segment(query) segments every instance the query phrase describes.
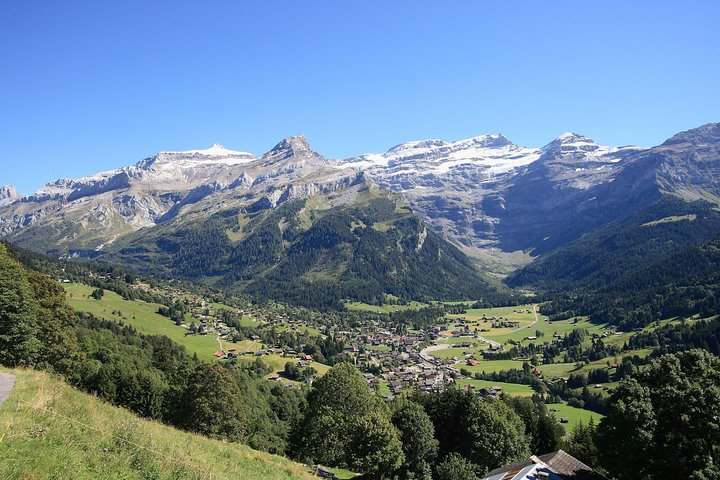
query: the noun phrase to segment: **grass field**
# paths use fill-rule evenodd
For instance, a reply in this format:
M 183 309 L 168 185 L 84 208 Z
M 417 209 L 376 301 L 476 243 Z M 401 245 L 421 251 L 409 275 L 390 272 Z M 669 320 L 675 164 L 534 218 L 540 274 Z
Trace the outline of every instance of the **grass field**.
M 284 357 L 278 354 L 273 354 L 271 355 L 265 355 L 260 357 L 263 362 L 272 367 L 273 371 L 266 376 L 269 377 L 277 373 L 284 372 L 285 364 L 288 362 L 297 362 L 297 359 L 289 357 Z M 308 366 L 312 367 L 317 371 L 319 376 L 323 375 L 332 367 L 315 361 L 311 361 Z M 256 357 L 241 357 L 239 361 L 250 362 L 254 361 Z M 286 379 L 282 379 L 283 382 L 297 383 Z
M 381 351 L 390 351 L 392 348 L 388 345 L 380 344 L 382 345 L 366 345 L 366 348 L 370 350 Z
M 452 347 L 441 350 L 437 350 L 430 352 L 431 355 L 438 358 L 446 359 L 456 357 L 460 360 L 464 360 L 464 353 L 468 353 L 474 355 L 476 359 L 481 359 L 481 352 L 487 348 L 479 345 L 480 346 L 466 348 Z
M 414 301 L 409 302 L 407 305 L 394 305 L 390 304 L 382 305 L 373 305 L 360 302 L 349 301 L 343 303 L 348 310 L 355 311 L 366 311 L 380 313 L 388 313 L 396 311 L 415 310 L 429 306 L 426 304 Z
M 607 368 L 609 363 L 615 361 L 617 357 L 607 357 L 602 359 L 588 363 L 578 369 L 574 363 L 559 363 L 542 365 L 537 368 L 548 378 L 556 377 L 568 377 L 571 373 L 576 374 L 582 373 L 587 374 L 590 370 Z M 624 352 L 617 358 L 618 363 L 622 356 L 631 356 L 636 355 L 643 358 L 649 355 L 653 349 L 640 349 Z
M 548 410 L 554 409 L 558 412 L 552 412 L 559 421 L 562 418 L 567 418 L 569 423 L 562 424 L 568 434 L 572 432 L 578 423 L 582 422 L 583 424 L 587 425 L 592 418 L 596 424 L 603 418 L 603 415 L 587 410 L 569 406 L 563 403 L 558 404 L 546 404 Z
M 89 296 L 95 288 L 81 284 L 63 284 L 68 295 L 67 299 L 70 306 L 78 311 L 90 313 L 100 318 L 124 323 L 132 326 L 142 333 L 153 335 L 164 335 L 184 346 L 190 354 L 197 353 L 199 357 L 206 360 L 213 359 L 213 353 L 219 349 L 218 343 L 213 337 L 196 335 L 190 336 L 185 335 L 186 329 L 175 325 L 173 321 L 157 313 L 160 304 L 147 303 L 139 300 L 126 300 L 114 292 L 106 290 L 101 300 L 96 300 Z M 122 315 L 112 314 L 113 311 L 120 311 Z
M 518 396 L 525 396 L 523 397 L 532 396 L 534 392 L 530 386 L 510 383 L 481 380 L 471 379 L 458 379 L 455 383 L 459 386 L 471 385 L 476 389 L 487 388 L 493 386 L 498 386 L 502 387 L 503 392 L 509 395 Z
M 282 480 L 315 478 L 306 467 L 281 457 L 253 450 L 243 445 L 220 441 L 180 431 L 153 421 L 141 419 L 123 409 L 114 407 L 95 397 L 73 389 L 57 377 L 43 372 L 1 369 L 16 376 L 17 384 L 11 396 L 0 408 L 0 479 L 149 479 L 231 479 L 236 480 L 267 479 Z
M 239 352 L 256 352 L 264 347 L 261 343 L 250 340 L 242 340 L 238 342 L 223 342 L 223 347 L 224 345 L 226 352 L 228 349 L 235 348 Z
M 580 320 L 576 323 L 572 320 L 567 320 L 550 322 L 544 317 L 539 315 L 539 321 L 529 327 L 522 328 L 514 332 L 496 335 L 486 334 L 488 338 L 502 343 L 511 340 L 518 341 L 523 344 L 534 343 L 542 343 L 546 341 L 552 341 L 554 333 L 565 335 L 575 329 L 586 329 L 590 333 L 601 333 L 603 326 L 601 325 L 593 324 L 586 320 Z M 536 331 L 540 331 L 543 335 L 532 341 L 524 339 L 529 336 L 536 336 Z
M 477 366 L 470 366 L 463 362 L 457 365 L 457 368 L 464 368 L 473 373 L 478 372 L 483 372 L 490 373 L 513 369 L 522 369 L 523 360 L 479 360 Z
M 304 326 L 298 326 L 294 331 L 300 332 L 312 336 L 320 336 L 321 332 L 316 328 L 302 325 Z M 282 332 L 287 331 L 292 329 L 289 325 L 279 325 L 274 327 L 277 332 Z M 257 326 L 257 324 L 254 325 Z

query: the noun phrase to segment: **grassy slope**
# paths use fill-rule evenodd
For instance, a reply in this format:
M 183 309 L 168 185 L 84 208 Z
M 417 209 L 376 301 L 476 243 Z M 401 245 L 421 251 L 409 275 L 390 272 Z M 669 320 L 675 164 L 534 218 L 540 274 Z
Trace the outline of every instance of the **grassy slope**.
M 55 478 L 89 479 L 112 478 L 132 479 L 141 478 L 204 479 L 271 479 L 314 478 L 305 467 L 283 458 L 254 450 L 242 445 L 224 442 L 176 430 L 156 422 L 140 419 L 124 409 L 114 407 L 94 397 L 75 390 L 59 379 L 46 373 L 19 369 L 13 370 L 2 369 L 17 376 L 16 389 L 0 410 L 0 478 L 16 479 Z
M 583 409 L 572 407 L 564 403 L 557 404 L 546 404 L 548 410 L 553 409 L 557 410 L 557 412 L 552 412 L 559 422 L 560 418 L 567 418 L 569 423 L 562 424 L 567 433 L 572 433 L 578 423 L 588 424 L 592 417 L 596 425 L 604 416 L 595 412 Z
M 157 313 L 158 304 L 147 303 L 139 300 L 129 301 L 124 299 L 114 292 L 106 290 L 102 300 L 96 300 L 89 296 L 95 288 L 80 284 L 64 284 L 68 295 L 67 299 L 70 306 L 76 310 L 91 313 L 98 317 L 120 322 L 132 326 L 142 333 L 153 335 L 165 335 L 180 344 L 185 346 L 190 354 L 197 353 L 200 358 L 207 360 L 214 358 L 213 353 L 219 349 L 218 343 L 212 336 L 185 336 L 186 329 L 175 325 L 173 321 Z M 122 312 L 122 316 L 112 314 L 113 310 Z

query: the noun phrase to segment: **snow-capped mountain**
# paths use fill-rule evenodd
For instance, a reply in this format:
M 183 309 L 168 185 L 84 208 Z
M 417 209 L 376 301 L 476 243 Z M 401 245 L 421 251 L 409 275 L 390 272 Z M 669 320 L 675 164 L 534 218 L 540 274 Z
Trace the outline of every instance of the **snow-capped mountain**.
M 367 154 L 341 161 L 340 166 L 374 170 L 379 169 L 387 176 L 421 174 L 444 174 L 455 170 L 473 168 L 480 170 L 490 178 L 497 174 L 505 173 L 526 165 L 538 159 L 541 152 L 537 149 L 519 147 L 500 134 L 491 134 L 450 143 L 440 140 L 428 140 L 403 143 L 392 148 L 383 154 Z
M 159 153 L 130 166 L 78 179 L 61 179 L 50 183 L 32 195 L 20 196 L 9 186 L 0 190 L 0 234 L 25 245 L 58 254 L 101 252 L 122 238 L 142 228 L 156 228 L 171 221 L 175 225 L 228 210 L 250 212 L 270 209 L 294 199 L 320 197 L 325 208 L 352 203 L 358 191 L 350 187 L 369 182 L 397 193 L 437 232 L 486 262 L 515 266 L 530 260 L 528 253 L 550 250 L 667 192 L 690 198 L 717 198 L 720 188 L 720 126 L 713 124 L 683 133 L 654 148 L 600 146 L 582 135 L 567 132 L 540 148 L 520 147 L 498 133 L 458 141 L 426 140 L 403 143 L 383 152 L 336 160 L 328 159 L 312 150 L 304 136 L 288 137 L 262 156 L 230 150 L 216 143 L 207 149 Z

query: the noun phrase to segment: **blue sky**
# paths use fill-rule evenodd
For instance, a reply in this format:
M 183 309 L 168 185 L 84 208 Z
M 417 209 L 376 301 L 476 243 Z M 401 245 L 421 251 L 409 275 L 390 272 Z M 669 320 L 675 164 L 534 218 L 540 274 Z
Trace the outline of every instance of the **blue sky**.
M 60 177 L 75 177 L 131 164 L 158 151 L 205 148 L 217 140 L 232 149 L 263 153 L 284 137 L 304 132 L 315 150 L 335 159 L 365 152 L 381 152 L 400 142 L 426 138 L 459 139 L 498 131 L 520 145 L 541 146 L 567 130 L 582 133 L 604 144 L 656 145 L 676 132 L 720 120 L 719 1 L 522 2 L 518 1 L 361 1 L 116 1 L 0 1 L 0 183 L 14 183 L 22 193 L 31 193 L 43 184 Z

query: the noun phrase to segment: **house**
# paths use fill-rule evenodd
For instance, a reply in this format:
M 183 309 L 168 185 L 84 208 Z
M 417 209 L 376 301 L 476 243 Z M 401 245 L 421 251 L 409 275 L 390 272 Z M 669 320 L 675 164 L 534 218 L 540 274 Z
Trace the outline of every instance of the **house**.
M 524 461 L 499 468 L 492 471 L 481 480 L 534 480 L 538 479 L 559 480 L 605 480 L 605 477 L 597 473 L 591 468 L 562 450 L 539 456 L 532 456 Z
M 224 356 L 224 352 L 220 351 L 216 352 L 213 355 L 218 358 L 222 358 Z
M 478 365 L 478 361 L 474 359 L 471 358 L 467 360 L 467 364 L 470 366 L 474 366 L 473 367 Z

